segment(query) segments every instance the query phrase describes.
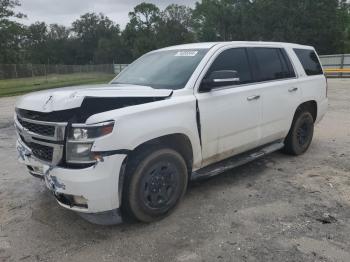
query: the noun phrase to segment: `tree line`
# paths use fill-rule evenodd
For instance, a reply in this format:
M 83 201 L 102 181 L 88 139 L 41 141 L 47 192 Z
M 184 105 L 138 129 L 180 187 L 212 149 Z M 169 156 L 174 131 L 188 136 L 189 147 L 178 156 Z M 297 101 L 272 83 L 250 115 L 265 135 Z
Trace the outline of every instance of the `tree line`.
M 28 26 L 20 22 L 26 15 L 15 11 L 15 7 L 20 5 L 19 0 L 0 0 L 0 63 L 5 64 L 15 63 L 50 64 L 80 64 L 129 63 L 143 54 L 151 50 L 167 46 L 185 43 L 209 41 L 280 41 L 291 42 L 315 46 L 320 54 L 329 54 L 350 52 L 350 18 L 349 5 L 346 0 L 203 0 L 196 2 L 195 7 L 191 8 L 183 5 L 172 4 L 161 11 L 156 5 L 149 3 L 142 3 L 136 6 L 129 14 L 129 21 L 123 30 L 117 23 L 101 13 L 87 13 L 82 15 L 68 27 L 57 24 L 47 24 L 43 22 L 36 22 Z

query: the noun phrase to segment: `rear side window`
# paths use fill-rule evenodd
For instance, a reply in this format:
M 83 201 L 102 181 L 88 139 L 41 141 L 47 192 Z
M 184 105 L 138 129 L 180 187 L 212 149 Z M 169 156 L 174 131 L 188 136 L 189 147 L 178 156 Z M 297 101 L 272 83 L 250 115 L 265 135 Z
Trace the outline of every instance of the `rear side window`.
M 251 72 L 248 60 L 247 53 L 245 48 L 232 48 L 234 49 L 229 49 L 222 52 L 216 59 L 211 66 L 207 74 L 208 77 L 212 72 L 216 71 L 225 70 L 230 70 L 237 71 L 238 75 L 240 79 L 240 84 L 250 83 L 253 81 Z
M 284 50 L 279 48 L 253 48 L 254 55 L 256 60 L 256 62 L 258 69 L 257 81 L 267 81 L 283 79 L 295 77 L 295 73 L 291 63 L 288 56 Z
M 294 49 L 294 50 L 302 65 L 305 71 L 308 76 L 318 75 L 322 75 L 323 73 L 319 60 L 316 54 L 313 50 L 301 49 Z

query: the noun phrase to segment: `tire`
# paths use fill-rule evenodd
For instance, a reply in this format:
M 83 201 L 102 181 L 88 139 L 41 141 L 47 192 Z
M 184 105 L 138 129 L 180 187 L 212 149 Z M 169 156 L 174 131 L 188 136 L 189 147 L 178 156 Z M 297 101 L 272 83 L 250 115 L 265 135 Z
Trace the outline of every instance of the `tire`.
M 181 155 L 174 150 L 166 148 L 154 148 L 152 149 L 144 150 L 133 156 L 127 166 L 125 181 L 123 192 L 122 207 L 122 211 L 126 216 L 126 220 L 131 221 L 151 222 L 159 220 L 167 216 L 177 205 L 183 197 L 186 191 L 188 182 L 188 173 L 185 161 Z
M 288 154 L 297 156 L 305 153 L 308 149 L 312 141 L 314 130 L 314 120 L 310 112 L 306 111 L 297 112 L 293 120 L 292 126 L 285 140 L 285 146 L 283 152 Z

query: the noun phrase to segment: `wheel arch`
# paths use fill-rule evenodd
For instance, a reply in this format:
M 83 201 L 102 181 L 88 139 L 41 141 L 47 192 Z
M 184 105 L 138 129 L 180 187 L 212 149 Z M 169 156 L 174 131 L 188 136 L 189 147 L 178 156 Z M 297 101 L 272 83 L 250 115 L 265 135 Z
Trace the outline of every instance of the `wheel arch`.
M 297 107 L 291 120 L 287 136 L 288 135 L 295 121 L 298 114 L 299 113 L 305 111 L 306 111 L 310 112 L 313 118 L 315 124 L 316 120 L 317 122 L 318 110 L 317 101 L 313 100 L 309 100 L 304 102 L 303 102 Z
M 194 157 L 193 152 L 192 144 L 190 139 L 187 135 L 180 133 L 170 134 L 166 135 L 153 139 L 147 141 L 139 145 L 127 155 L 122 164 L 119 176 L 118 186 L 119 190 L 119 197 L 120 205 L 122 202 L 123 191 L 127 165 L 128 167 L 128 162 L 140 152 L 148 147 L 163 146 L 174 150 L 178 152 L 183 158 L 185 160 L 188 172 L 188 180 L 192 172 L 193 162 Z
M 294 119 L 298 112 L 306 111 L 310 112 L 314 120 L 314 122 L 316 122 L 318 114 L 318 110 L 317 101 L 313 100 L 309 100 L 304 102 L 299 105 L 295 112 L 294 117 Z
M 312 140 L 314 127 L 314 123 L 316 122 L 317 116 L 317 102 L 313 100 L 311 100 L 303 103 L 299 105 L 295 112 L 291 126 L 289 131 L 284 141 L 285 146 L 282 150 L 284 153 L 295 156 L 305 153 L 307 149 L 308 149 L 310 145 Z M 310 139 L 308 143 L 303 142 L 296 145 L 295 136 L 296 129 L 294 129 L 294 125 L 297 123 L 300 116 L 303 116 L 303 113 L 307 113 L 306 112 L 310 114 L 308 114 L 309 118 L 311 113 L 312 120 L 311 118 L 309 122 L 309 123 L 312 127 L 308 130 L 308 135 Z

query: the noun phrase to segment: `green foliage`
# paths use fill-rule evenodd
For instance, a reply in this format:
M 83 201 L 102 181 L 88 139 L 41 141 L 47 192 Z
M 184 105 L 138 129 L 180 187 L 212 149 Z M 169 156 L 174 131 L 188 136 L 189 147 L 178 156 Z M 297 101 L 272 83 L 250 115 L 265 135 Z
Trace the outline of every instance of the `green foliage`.
M 80 46 L 77 53 L 77 63 L 89 62 L 90 63 L 95 63 L 101 60 L 97 55 L 101 53 L 100 49 L 104 47 L 101 43 L 114 40 L 119 37 L 120 33 L 119 25 L 117 25 L 107 17 L 102 14 L 88 13 L 83 15 L 77 20 L 72 24 L 72 30 Z M 115 48 L 119 48 L 116 45 Z M 107 61 L 110 63 L 113 61 Z
M 250 2 L 249 0 L 204 0 L 201 2 L 197 2 L 194 14 L 195 27 L 199 38 L 202 41 L 222 41 L 235 40 L 241 37 L 245 26 L 243 22 L 243 14 L 249 14 Z
M 160 11 L 155 5 L 151 4 L 142 3 L 135 7 L 133 12 L 129 12 L 130 21 L 127 25 L 123 33 L 123 38 L 126 44 L 131 49 L 132 60 L 151 50 L 171 45 L 193 42 L 195 41 L 195 34 L 192 29 L 192 14 L 193 10 L 185 6 L 177 5 L 173 4 L 164 9 L 166 10 Z
M 152 4 L 146 3 L 141 3 L 134 8 L 134 11 L 129 13 L 130 22 L 127 24 L 125 29 L 123 33 L 123 37 L 127 46 L 128 46 L 131 52 L 132 57 L 136 58 L 149 51 L 157 48 L 157 35 L 158 27 L 160 19 L 160 13 L 159 8 Z
M 173 4 L 167 7 L 161 14 L 161 19 L 159 24 L 157 38 L 159 42 L 160 47 L 193 42 L 195 41 L 195 35 L 192 29 L 192 16 L 193 10 L 185 6 Z
M 124 30 L 120 30 L 120 26 L 103 14 L 89 13 L 83 14 L 80 18 L 73 22 L 70 28 L 56 24 L 48 25 L 42 22 L 37 22 L 29 26 L 24 26 L 18 22 L 14 22 L 13 18 L 22 18 L 23 14 L 14 12 L 15 7 L 19 5 L 18 0 L 0 0 L 0 63 L 34 63 L 67 64 L 110 63 L 128 63 L 151 50 L 171 45 L 201 41 L 230 41 L 234 40 L 281 41 L 313 45 L 321 54 L 340 53 L 350 52 L 350 25 L 349 2 L 344 0 L 199 0 L 193 9 L 185 6 L 173 4 L 161 11 L 156 5 L 149 3 L 142 3 L 136 6 L 129 14 L 129 21 Z
M 335 53 L 340 51 L 340 43 L 342 39 L 342 32 L 340 32 L 338 11 L 339 7 L 339 0 L 296 0 L 292 1 L 284 0 L 255 0 L 252 13 L 257 14 L 256 23 L 251 26 L 257 29 L 255 33 L 261 40 L 281 41 L 294 42 L 304 44 L 312 45 L 316 47 L 320 53 Z
M 46 46 L 48 43 L 48 30 L 47 25 L 43 22 L 36 22 L 28 27 L 26 31 L 25 49 L 28 53 L 29 59 L 34 63 L 42 64 L 43 63 L 47 63 L 48 54 L 49 50 Z
M 194 15 L 195 26 L 200 41 L 235 40 L 278 41 L 300 43 L 315 46 L 320 53 L 335 53 L 349 51 L 350 46 L 346 42 L 349 37 L 347 28 L 349 28 L 349 4 L 344 0 L 250 0 L 204 0 L 201 2 L 197 2 Z
M 20 46 L 23 39 L 24 33 L 23 26 L 17 22 L 15 22 L 10 18 L 21 18 L 25 16 L 21 13 L 17 13 L 13 10 L 16 6 L 20 6 L 18 0 L 0 0 L 0 63 L 12 63 L 20 60 L 21 56 L 21 50 Z

